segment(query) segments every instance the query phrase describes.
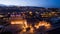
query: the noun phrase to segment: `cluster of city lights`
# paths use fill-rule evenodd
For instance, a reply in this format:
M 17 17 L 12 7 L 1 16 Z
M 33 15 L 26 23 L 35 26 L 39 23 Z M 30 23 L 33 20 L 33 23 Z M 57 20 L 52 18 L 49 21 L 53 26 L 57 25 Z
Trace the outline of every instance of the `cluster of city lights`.
M 22 20 L 22 21 L 11 21 L 11 24 L 20 24 L 22 29 L 22 31 L 20 32 L 20 34 L 24 34 L 25 33 L 27 34 L 28 33 L 28 34 L 31 33 L 31 34 L 34 34 L 35 33 L 35 29 L 38 29 L 43 26 L 45 27 L 45 29 L 50 29 L 51 28 L 51 24 L 47 22 L 44 21 L 40 21 L 39 23 L 36 23 L 33 27 L 32 24 L 28 24 L 26 20 Z M 30 29 L 27 31 L 28 28 Z M 29 32 L 29 33 L 28 32 Z

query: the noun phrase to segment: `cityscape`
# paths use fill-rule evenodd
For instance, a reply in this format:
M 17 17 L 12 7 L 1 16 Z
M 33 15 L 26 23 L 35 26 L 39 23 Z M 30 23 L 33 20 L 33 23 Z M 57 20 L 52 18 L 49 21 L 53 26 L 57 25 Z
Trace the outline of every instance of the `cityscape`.
M 59 33 L 60 32 L 60 29 L 59 28 L 60 28 L 60 8 L 44 8 L 44 7 L 33 7 L 33 6 L 4 6 L 2 7 L 2 6 L 0 6 L 0 34 L 57 34 L 56 32 L 58 32 Z M 55 29 L 59 29 L 58 31 L 54 32 L 55 31 Z M 59 31 L 59 32 L 58 31 Z
M 60 0 L 0 0 L 0 34 L 60 34 Z

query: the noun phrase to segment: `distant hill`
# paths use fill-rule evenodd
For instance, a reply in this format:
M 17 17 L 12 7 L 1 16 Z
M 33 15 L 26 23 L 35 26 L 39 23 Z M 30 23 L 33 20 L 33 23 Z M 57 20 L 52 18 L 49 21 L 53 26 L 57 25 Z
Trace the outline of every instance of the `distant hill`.
M 47 9 L 47 11 L 50 10 L 55 10 L 55 8 L 49 8 L 49 9 L 44 7 L 40 7 L 34 6 L 22 6 L 10 5 L 9 6 L 2 4 L 0 4 L 0 12 L 5 12 L 3 13 L 8 12 L 12 12 L 17 11 L 15 12 L 27 11 L 31 11 L 35 12 L 36 11 L 45 12 Z M 56 8 L 57 10 L 59 9 L 57 8 Z M 41 8 L 42 10 L 43 11 L 40 10 Z

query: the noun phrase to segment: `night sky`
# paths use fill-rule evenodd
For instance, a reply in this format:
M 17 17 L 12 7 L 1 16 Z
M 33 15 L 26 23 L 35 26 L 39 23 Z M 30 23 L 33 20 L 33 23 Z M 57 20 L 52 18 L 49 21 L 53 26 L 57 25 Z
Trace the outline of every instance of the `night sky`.
M 0 0 L 0 4 L 8 5 L 12 5 L 25 6 L 32 6 L 45 7 L 49 7 L 60 8 L 60 0 Z

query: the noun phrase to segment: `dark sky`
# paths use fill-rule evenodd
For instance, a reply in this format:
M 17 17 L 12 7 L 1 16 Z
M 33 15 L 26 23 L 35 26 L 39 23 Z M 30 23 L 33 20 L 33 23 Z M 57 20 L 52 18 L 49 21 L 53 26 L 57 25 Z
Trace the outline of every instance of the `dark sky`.
M 60 0 L 0 0 L 0 4 L 8 5 L 12 5 L 25 6 L 33 6 L 46 7 L 55 7 L 60 8 Z

